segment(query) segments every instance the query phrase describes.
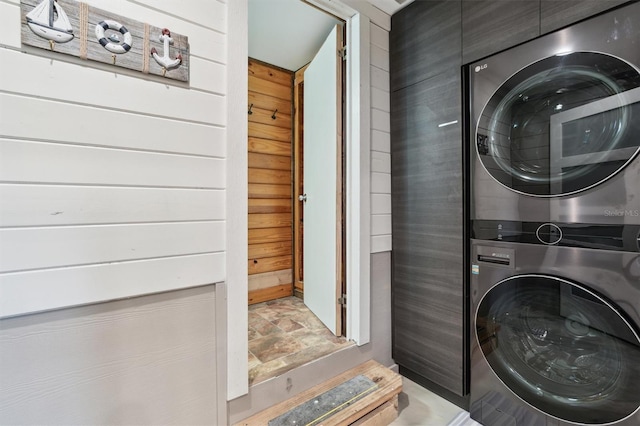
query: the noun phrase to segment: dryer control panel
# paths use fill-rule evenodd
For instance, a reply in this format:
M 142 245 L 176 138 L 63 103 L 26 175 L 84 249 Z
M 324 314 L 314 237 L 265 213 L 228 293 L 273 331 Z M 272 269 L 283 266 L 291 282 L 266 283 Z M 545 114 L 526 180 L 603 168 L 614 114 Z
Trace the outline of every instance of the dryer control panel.
M 634 252 L 640 252 L 640 225 L 616 225 L 532 222 L 473 220 L 471 228 L 472 238 L 480 240 L 512 242 L 587 248 L 606 250 Z

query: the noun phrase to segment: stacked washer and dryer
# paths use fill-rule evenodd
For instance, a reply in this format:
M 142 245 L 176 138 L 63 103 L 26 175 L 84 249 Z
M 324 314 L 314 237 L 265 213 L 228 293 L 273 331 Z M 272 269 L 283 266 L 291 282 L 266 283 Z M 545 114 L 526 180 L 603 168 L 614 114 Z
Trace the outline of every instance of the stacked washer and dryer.
M 633 3 L 472 64 L 469 68 L 471 227 L 471 314 L 471 417 L 484 425 L 640 425 L 640 3 Z

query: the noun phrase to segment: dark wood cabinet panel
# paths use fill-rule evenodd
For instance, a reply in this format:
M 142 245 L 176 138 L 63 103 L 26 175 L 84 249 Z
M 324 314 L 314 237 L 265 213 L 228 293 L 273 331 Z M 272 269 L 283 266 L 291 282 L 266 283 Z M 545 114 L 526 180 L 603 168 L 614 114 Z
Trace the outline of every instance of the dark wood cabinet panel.
M 464 342 L 463 211 L 460 72 L 457 66 L 454 72 L 446 72 L 391 93 L 392 204 L 393 236 L 393 357 L 398 364 L 459 395 L 464 395 L 465 346 Z
M 541 32 L 543 34 L 556 30 L 581 20 L 592 16 L 627 2 L 627 0 L 609 0 L 605 1 L 601 0 L 541 0 L 541 16 L 540 20 Z
M 392 16 L 392 30 L 390 34 L 390 68 L 391 80 L 390 85 L 392 92 L 444 72 L 456 72 L 461 63 L 461 0 L 445 0 L 441 1 L 416 1 Z
M 462 63 L 468 63 L 537 37 L 540 33 L 540 0 L 462 0 Z

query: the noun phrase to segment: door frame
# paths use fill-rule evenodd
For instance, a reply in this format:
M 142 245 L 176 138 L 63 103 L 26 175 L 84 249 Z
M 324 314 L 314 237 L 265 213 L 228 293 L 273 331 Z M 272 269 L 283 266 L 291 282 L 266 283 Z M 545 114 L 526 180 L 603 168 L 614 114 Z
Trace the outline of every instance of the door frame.
M 346 22 L 349 43 L 347 47 L 346 94 L 347 107 L 346 115 L 345 147 L 347 160 L 345 173 L 347 194 L 345 226 L 346 230 L 347 337 L 360 346 L 370 342 L 370 261 L 371 257 L 370 178 L 371 115 L 370 82 L 370 19 L 339 0 L 306 0 L 306 2 L 325 10 Z M 248 325 L 247 217 L 247 122 L 246 118 L 247 94 L 248 53 L 247 0 L 235 0 L 227 4 L 228 34 L 227 43 L 233 47 L 228 54 L 227 107 L 227 144 L 226 232 L 229 237 L 226 242 L 227 328 L 228 341 L 227 348 L 227 377 L 220 380 L 227 380 L 227 399 L 231 400 L 248 393 L 247 329 Z
M 293 217 L 293 287 L 294 295 L 298 295 L 296 291 L 300 292 L 300 288 L 303 288 L 303 274 L 301 274 L 301 268 L 303 252 L 303 245 L 301 225 L 302 206 L 298 201 L 303 189 L 301 180 L 303 171 L 300 166 L 303 162 L 301 160 L 302 141 L 301 136 L 303 132 L 302 118 L 300 114 L 303 99 L 299 89 L 304 84 L 304 72 L 307 68 L 309 64 L 307 64 L 294 73 L 294 87 L 293 92 L 294 114 L 293 156 Z

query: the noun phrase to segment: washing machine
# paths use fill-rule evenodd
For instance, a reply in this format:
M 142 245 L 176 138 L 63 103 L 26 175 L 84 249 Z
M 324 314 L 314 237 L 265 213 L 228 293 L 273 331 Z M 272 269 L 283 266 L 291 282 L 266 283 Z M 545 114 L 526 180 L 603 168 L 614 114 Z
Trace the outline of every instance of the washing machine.
M 471 200 L 470 215 L 472 220 L 495 220 L 519 222 L 540 222 L 625 225 L 640 224 L 640 53 L 640 3 L 632 3 L 474 63 L 468 67 L 469 136 Z
M 537 244 L 473 239 L 471 245 L 471 377 L 470 412 L 473 419 L 486 426 L 640 425 L 640 227 L 634 226 L 635 250 L 604 250 L 584 247 L 574 241 L 564 246 L 561 241 L 551 246 L 543 242 L 546 237 L 541 235 Z M 600 238 L 589 234 L 591 227 L 581 239 Z

